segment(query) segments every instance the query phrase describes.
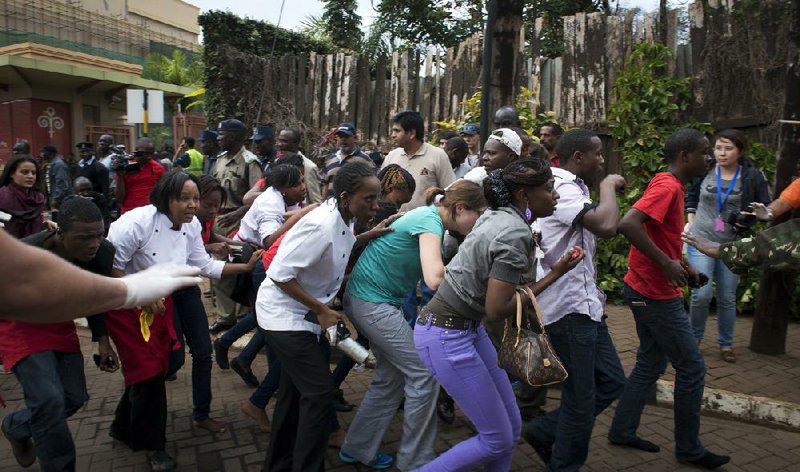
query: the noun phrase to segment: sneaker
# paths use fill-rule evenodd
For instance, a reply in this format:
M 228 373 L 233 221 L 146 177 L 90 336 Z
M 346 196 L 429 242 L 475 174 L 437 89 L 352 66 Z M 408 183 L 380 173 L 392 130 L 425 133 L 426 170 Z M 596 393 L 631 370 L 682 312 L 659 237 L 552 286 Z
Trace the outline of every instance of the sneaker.
M 371 464 L 364 464 L 373 469 L 381 470 L 388 469 L 392 466 L 393 462 L 392 457 L 385 454 L 381 452 L 378 452 L 373 460 Z M 356 464 L 360 463 L 358 460 L 344 452 L 340 450 L 339 457 L 341 461 L 347 464 Z
M 36 460 L 36 458 L 33 441 L 30 437 L 25 440 L 17 440 L 11 437 L 6 431 L 4 421 L 0 428 L 3 434 L 10 444 L 14 457 L 19 465 L 24 468 L 30 467 Z
M 230 361 L 230 366 L 233 371 L 236 372 L 245 383 L 247 385 L 253 388 L 259 387 L 259 382 L 251 370 L 250 366 L 246 366 L 241 363 L 237 357 Z
M 735 363 L 737 359 L 735 354 L 732 348 L 721 348 L 720 351 L 721 358 L 726 362 L 731 363 Z
M 156 450 L 154 451 L 148 451 L 147 454 L 148 463 L 151 471 L 174 471 L 177 462 L 163 450 Z
M 218 338 L 213 341 L 213 348 L 215 356 L 215 360 L 220 369 L 226 370 L 230 369 L 230 365 L 228 357 L 229 348 L 221 345 L 221 340 Z

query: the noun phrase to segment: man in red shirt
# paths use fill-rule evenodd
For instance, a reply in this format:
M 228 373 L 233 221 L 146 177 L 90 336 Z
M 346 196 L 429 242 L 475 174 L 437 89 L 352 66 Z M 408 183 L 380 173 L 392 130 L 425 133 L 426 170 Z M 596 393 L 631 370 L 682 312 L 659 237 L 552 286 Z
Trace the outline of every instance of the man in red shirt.
M 701 132 L 693 129 L 681 129 L 672 134 L 665 143 L 665 153 L 668 169 L 653 178 L 642 196 L 619 223 L 619 230 L 632 244 L 629 257 L 629 270 L 625 277 L 624 295 L 633 313 L 640 342 L 636 362 L 620 400 L 608 436 L 612 444 L 631 447 L 650 452 L 659 452 L 659 446 L 635 435 L 649 390 L 664 371 L 669 359 L 676 371 L 674 402 L 676 456 L 679 461 L 710 469 L 729 463 L 730 457 L 715 454 L 705 449 L 699 438 L 700 412 L 706 368 L 684 309 L 682 287 L 689 283 L 696 287 L 700 282 L 700 273 L 683 260 L 681 235 L 684 224 L 684 209 L 685 185 L 692 179 L 705 173 L 705 157 L 709 149 L 709 142 Z
M 124 167 L 120 169 L 115 169 L 118 174 L 117 186 L 115 191 L 116 199 L 121 208 L 120 215 L 137 207 L 149 205 L 149 195 L 158 180 L 165 172 L 164 168 L 152 158 L 155 154 L 155 146 L 150 138 L 140 138 L 137 142 L 134 154 L 135 162 L 130 162 Z
M 38 457 L 40 470 L 75 470 L 75 448 L 66 419 L 81 408 L 88 398 L 84 374 L 83 359 L 74 323 L 70 321 L 46 324 L 0 320 L 0 349 L 5 369 L 14 373 L 22 387 L 26 408 L 8 414 L 2 421 L 2 432 L 11 445 L 17 462 L 23 467 L 29 467 Z M 40 232 L 21 240 L 27 244 L 47 250 L 80 267 L 100 275 L 110 276 L 115 249 L 103 236 L 105 228 L 101 213 L 91 200 L 78 196 L 64 201 L 59 209 L 59 230 Z M 113 372 L 118 366 L 117 355 L 111 347 L 106 332 L 103 314 L 88 317 L 93 340 L 98 342 L 100 355 L 99 368 Z M 49 287 L 41 287 L 43 295 Z

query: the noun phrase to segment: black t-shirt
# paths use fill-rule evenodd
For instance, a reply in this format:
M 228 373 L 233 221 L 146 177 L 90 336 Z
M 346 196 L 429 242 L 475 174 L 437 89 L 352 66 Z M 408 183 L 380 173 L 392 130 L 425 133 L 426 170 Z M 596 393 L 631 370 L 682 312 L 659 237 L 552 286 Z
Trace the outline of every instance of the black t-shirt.
M 83 269 L 96 274 L 110 277 L 112 273 L 113 264 L 116 248 L 107 240 L 104 238 L 94 258 L 88 262 L 74 261 L 67 261 Z M 102 336 L 107 334 L 105 323 L 104 314 L 86 316 L 92 333 L 92 340 L 96 341 Z M 56 231 L 47 230 L 28 236 L 20 241 L 35 247 L 43 248 L 47 240 L 55 236 Z

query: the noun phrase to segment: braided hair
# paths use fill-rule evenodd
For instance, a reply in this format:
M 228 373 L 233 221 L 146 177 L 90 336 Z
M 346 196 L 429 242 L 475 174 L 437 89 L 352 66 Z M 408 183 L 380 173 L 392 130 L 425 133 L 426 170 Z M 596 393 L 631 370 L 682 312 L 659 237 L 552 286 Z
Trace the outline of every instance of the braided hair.
M 416 186 L 416 182 L 411 174 L 397 164 L 390 164 L 382 169 L 377 175 L 381 182 L 381 195 L 384 196 L 389 194 L 393 190 L 407 190 L 412 193 L 415 191 Z
M 341 167 L 336 174 L 333 184 L 334 192 L 334 200 L 338 203 L 343 193 L 350 195 L 357 193 L 363 183 L 364 178 L 376 175 L 372 168 L 365 164 L 357 162 L 353 162 Z
M 523 187 L 538 187 L 547 183 L 553 175 L 549 163 L 543 159 L 533 158 L 531 159 L 523 159 L 514 161 L 504 168 L 495 170 L 490 173 L 484 182 L 484 194 L 491 207 L 495 209 L 499 207 L 508 206 L 512 204 L 512 193 L 516 190 Z

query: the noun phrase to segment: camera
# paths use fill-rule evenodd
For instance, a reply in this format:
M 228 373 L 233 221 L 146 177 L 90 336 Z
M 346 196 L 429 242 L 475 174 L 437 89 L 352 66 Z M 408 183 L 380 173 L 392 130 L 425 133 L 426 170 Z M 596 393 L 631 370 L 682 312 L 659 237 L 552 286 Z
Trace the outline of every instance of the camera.
M 730 214 L 728 217 L 726 222 L 734 227 L 737 232 L 744 232 L 751 228 L 757 221 L 756 215 L 752 212 L 752 208 L 748 206 L 745 211 L 738 211 Z
M 331 346 L 336 346 L 357 363 L 364 364 L 368 368 L 375 368 L 376 364 L 376 359 L 373 353 L 362 346 L 353 340 L 349 331 L 343 321 L 339 320 L 336 325 L 329 327 L 326 331 L 327 337 Z
M 110 145 L 111 155 L 111 170 L 118 171 L 130 172 L 139 170 L 139 164 L 135 158 L 135 154 L 128 153 L 124 145 Z

